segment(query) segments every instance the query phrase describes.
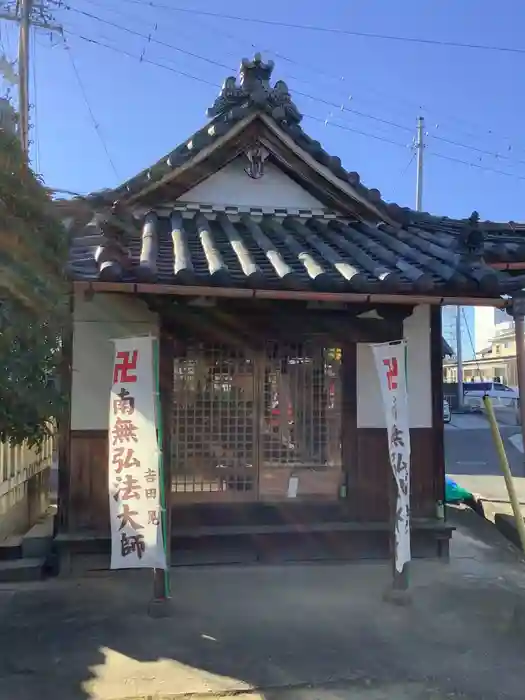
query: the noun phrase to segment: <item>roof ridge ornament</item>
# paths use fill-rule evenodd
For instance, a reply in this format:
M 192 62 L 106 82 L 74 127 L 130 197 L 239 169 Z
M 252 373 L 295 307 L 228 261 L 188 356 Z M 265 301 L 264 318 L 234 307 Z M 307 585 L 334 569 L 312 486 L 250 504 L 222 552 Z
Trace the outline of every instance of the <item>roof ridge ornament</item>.
M 245 155 L 250 164 L 245 168 L 245 172 L 251 179 L 259 179 L 263 177 L 264 173 L 264 163 L 270 154 L 267 149 L 259 143 L 255 143 L 245 151 Z
M 229 76 L 224 82 L 220 92 L 213 105 L 206 112 L 208 118 L 230 121 L 237 116 L 243 116 L 250 108 L 264 110 L 273 117 L 277 122 L 292 125 L 298 124 L 303 117 L 293 102 L 287 84 L 281 80 L 277 81 L 272 88 L 270 81 L 274 67 L 274 61 L 263 62 L 260 52 L 256 54 L 252 60 L 243 58 L 240 65 L 238 82 L 234 76 Z
M 239 79 L 240 87 L 249 92 L 254 88 L 255 89 L 261 85 L 268 90 L 270 89 L 270 80 L 275 64 L 272 59 L 267 62 L 263 62 L 262 57 L 260 53 L 256 53 L 251 61 L 244 57 L 241 62 Z
M 464 229 L 461 232 L 458 241 L 461 252 L 466 255 L 469 260 L 482 262 L 484 253 L 484 232 L 480 226 L 479 215 L 478 211 L 473 211 L 469 218 L 466 220 Z

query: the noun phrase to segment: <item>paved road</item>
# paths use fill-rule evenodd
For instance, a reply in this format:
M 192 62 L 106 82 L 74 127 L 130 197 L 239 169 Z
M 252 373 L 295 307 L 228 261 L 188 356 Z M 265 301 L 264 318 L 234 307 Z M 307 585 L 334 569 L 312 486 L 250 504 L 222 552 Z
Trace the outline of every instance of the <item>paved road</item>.
M 445 449 L 447 474 L 453 477 L 464 487 L 483 496 L 487 500 L 508 502 L 508 497 L 488 423 L 484 416 L 470 415 L 453 415 L 451 424 L 445 427 Z M 520 444 L 520 427 L 499 424 L 500 429 L 520 500 L 525 505 L 525 455 L 515 446 Z
M 470 512 L 452 512 L 451 521 L 457 528 L 452 541 L 450 563 L 416 560 L 411 568 L 412 605 L 402 607 L 382 601 L 392 570 L 387 562 L 347 564 L 333 562 L 284 565 L 178 567 L 172 570 L 172 618 L 156 619 L 146 615 L 151 593 L 151 574 L 148 570 L 104 571 L 90 577 L 0 586 L 0 622 L 4 641 L 0 658 L 0 700 L 125 700 L 161 699 L 168 700 L 485 700 L 523 700 L 525 672 L 523 662 L 524 570 L 517 553 L 508 547 L 496 530 Z

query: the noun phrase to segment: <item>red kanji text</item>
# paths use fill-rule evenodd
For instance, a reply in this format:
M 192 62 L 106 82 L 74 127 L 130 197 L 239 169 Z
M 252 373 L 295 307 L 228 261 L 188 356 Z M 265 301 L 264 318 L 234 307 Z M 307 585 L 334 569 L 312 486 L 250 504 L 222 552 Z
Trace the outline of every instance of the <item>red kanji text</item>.
M 137 383 L 137 374 L 131 374 L 132 371 L 136 370 L 138 359 L 138 350 L 131 351 L 133 352 L 125 351 L 116 352 L 116 357 L 114 369 L 113 383 Z
M 398 365 L 397 358 L 392 358 L 383 360 L 383 364 L 388 368 L 386 374 L 389 392 L 393 390 L 393 389 L 397 389 L 398 385 L 397 381 L 398 373 Z

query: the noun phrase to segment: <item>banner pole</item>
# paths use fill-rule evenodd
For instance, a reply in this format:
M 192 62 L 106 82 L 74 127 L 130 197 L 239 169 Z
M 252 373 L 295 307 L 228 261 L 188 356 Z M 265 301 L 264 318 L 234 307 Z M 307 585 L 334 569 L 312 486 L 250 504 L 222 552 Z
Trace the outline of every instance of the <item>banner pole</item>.
M 397 341 L 371 345 L 380 385 L 380 389 L 386 425 L 390 477 L 388 489 L 390 554 L 392 565 L 392 581 L 385 593 L 384 599 L 401 604 L 409 603 L 409 563 L 411 558 L 410 545 L 410 425 L 408 409 L 407 344 L 405 339 Z
M 409 562 L 405 562 L 399 572 L 397 564 L 398 548 L 396 545 L 397 514 L 397 509 L 399 497 L 399 487 L 392 470 L 392 476 L 391 483 L 393 482 L 391 499 L 393 503 L 391 508 L 392 520 L 391 526 L 392 531 L 394 555 L 393 560 L 393 584 L 392 586 L 394 595 L 397 593 L 402 594 L 407 593 L 409 589 Z M 407 344 L 405 344 L 403 356 L 404 368 L 405 390 L 408 397 L 408 361 L 407 363 L 408 349 Z M 410 474 L 410 463 L 409 465 L 409 476 Z

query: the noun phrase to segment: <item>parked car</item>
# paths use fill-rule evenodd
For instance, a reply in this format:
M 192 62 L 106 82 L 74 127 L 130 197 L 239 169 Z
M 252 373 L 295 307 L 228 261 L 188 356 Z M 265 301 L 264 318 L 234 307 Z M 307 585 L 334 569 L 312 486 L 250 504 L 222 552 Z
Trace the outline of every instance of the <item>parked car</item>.
M 495 408 L 511 408 L 516 406 L 520 394 L 514 389 L 500 382 L 464 382 L 464 404 L 472 410 L 482 410 L 483 404 L 483 396 L 489 396 Z
M 443 419 L 445 423 L 450 423 L 451 419 L 451 415 L 450 406 L 448 400 L 444 399 L 443 402 Z

